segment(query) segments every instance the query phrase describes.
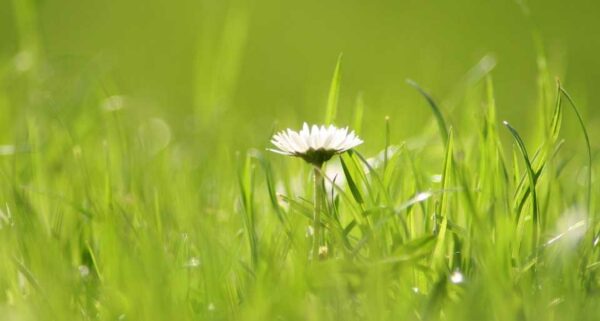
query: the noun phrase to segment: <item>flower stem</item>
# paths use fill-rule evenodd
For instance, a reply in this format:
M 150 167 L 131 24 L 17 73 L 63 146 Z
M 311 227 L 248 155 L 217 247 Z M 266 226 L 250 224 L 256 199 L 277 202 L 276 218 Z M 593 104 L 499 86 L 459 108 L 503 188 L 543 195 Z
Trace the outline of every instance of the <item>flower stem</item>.
M 321 174 L 321 170 L 322 166 L 314 166 L 314 202 L 313 233 L 313 245 L 311 257 L 314 259 L 318 257 L 319 248 L 321 244 L 322 239 L 321 234 L 321 216 L 322 198 L 322 194 L 323 178 Z

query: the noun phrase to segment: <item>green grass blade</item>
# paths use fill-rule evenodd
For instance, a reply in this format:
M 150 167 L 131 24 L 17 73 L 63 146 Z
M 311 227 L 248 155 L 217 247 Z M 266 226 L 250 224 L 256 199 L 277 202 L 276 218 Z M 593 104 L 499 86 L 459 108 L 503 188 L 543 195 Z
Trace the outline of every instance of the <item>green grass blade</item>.
M 340 157 L 340 160 L 345 177 L 351 192 L 356 202 L 360 204 L 364 203 L 364 201 L 358 188 L 343 158 L 344 157 Z
M 411 79 L 407 79 L 406 82 L 414 88 L 425 98 L 432 110 L 437 122 L 440 134 L 444 143 L 447 143 L 449 134 L 448 128 L 447 124 L 439 107 L 435 101 L 430 94 L 425 91 L 420 85 Z
M 338 102 L 340 89 L 341 79 L 341 67 L 343 54 L 340 52 L 336 65 L 331 82 L 326 107 L 325 124 L 329 125 L 335 121 L 338 107 Z
M 516 142 L 523 159 L 525 163 L 530 185 L 530 189 L 532 205 L 532 215 L 534 227 L 533 229 L 534 233 L 533 238 L 534 246 L 534 250 L 539 243 L 539 227 L 540 229 L 538 202 L 536 190 L 536 175 L 534 171 L 529 157 L 527 151 L 526 147 L 522 139 L 516 130 L 506 121 L 503 122 L 513 137 Z
M 437 238 L 434 250 L 432 255 L 431 266 L 433 268 L 441 268 L 445 259 L 446 235 L 448 220 L 449 202 L 446 193 L 442 192 L 439 203 L 439 211 L 438 215 L 442 220 L 437 230 Z M 454 171 L 454 158 L 453 154 L 454 142 L 452 129 L 450 130 L 446 146 L 446 152 L 444 160 L 444 165 L 442 175 L 441 190 L 446 191 L 448 188 L 451 180 L 451 176 Z
M 592 162 L 593 162 L 591 150 L 591 145 L 589 135 L 582 117 L 573 99 L 565 89 L 559 84 L 560 91 L 568 100 L 570 105 L 575 113 L 577 117 L 578 122 L 581 128 L 585 140 L 587 156 L 587 181 L 586 202 L 586 206 L 589 214 L 591 210 L 592 180 Z

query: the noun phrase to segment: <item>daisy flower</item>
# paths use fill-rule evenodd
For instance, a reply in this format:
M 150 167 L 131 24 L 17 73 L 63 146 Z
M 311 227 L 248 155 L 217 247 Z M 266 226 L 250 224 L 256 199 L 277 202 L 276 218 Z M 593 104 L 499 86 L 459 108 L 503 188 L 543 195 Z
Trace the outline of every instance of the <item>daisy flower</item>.
M 302 129 L 298 132 L 288 129 L 280 132 L 274 135 L 271 141 L 278 149 L 269 149 L 270 151 L 285 155 L 300 157 L 309 163 L 319 167 L 335 155 L 340 154 L 353 148 L 363 143 L 363 142 L 353 131 L 349 132 L 347 127 L 341 129 L 331 125 L 329 127 L 313 125 L 311 127 L 305 122 Z
M 311 259 L 319 258 L 324 260 L 327 256 L 327 251 L 321 231 L 322 219 L 321 221 L 322 203 L 325 198 L 324 186 L 324 182 L 321 170 L 323 163 L 331 159 L 334 155 L 343 153 L 363 143 L 363 142 L 353 131 L 349 132 L 347 127 L 340 129 L 332 125 L 328 127 L 313 125 L 311 128 L 307 123 L 303 123 L 303 129 L 297 132 L 290 129 L 282 131 L 274 135 L 271 141 L 278 149 L 269 149 L 270 151 L 284 155 L 300 157 L 309 163 L 314 165 L 314 208 L 313 225 L 311 226 L 313 242 L 312 250 L 310 255 Z

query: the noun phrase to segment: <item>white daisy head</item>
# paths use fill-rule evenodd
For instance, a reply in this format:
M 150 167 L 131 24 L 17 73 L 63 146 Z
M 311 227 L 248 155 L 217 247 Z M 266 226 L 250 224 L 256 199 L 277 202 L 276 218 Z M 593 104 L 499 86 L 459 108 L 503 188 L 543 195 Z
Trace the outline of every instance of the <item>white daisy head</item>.
M 285 155 L 301 157 L 306 161 L 317 166 L 320 166 L 335 155 L 340 154 L 357 146 L 364 142 L 352 131 L 348 133 L 348 128 L 339 129 L 332 125 L 328 127 L 313 125 L 311 127 L 305 122 L 302 129 L 298 132 L 288 129 L 280 132 L 274 135 L 271 141 L 278 149 L 268 149 L 271 151 Z

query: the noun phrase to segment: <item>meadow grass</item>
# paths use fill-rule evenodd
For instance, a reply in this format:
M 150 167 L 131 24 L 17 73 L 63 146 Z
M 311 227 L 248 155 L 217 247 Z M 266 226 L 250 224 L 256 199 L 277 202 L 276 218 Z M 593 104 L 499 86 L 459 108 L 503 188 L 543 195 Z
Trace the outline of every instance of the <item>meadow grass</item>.
M 2 194 L 0 258 L 1 310 L 4 320 L 230 320 L 319 320 L 466 319 L 525 320 L 596 319 L 598 296 L 598 221 L 593 214 L 596 198 L 590 183 L 592 169 L 599 165 L 592 157 L 584 122 L 573 100 L 559 83 L 546 106 L 548 120 L 539 120 L 544 138 L 540 146 L 527 146 L 516 128 L 497 120 L 491 76 L 480 87 L 482 109 L 474 130 L 463 131 L 444 118 L 443 111 L 425 90 L 412 82 L 431 106 L 438 129 L 406 142 L 390 142 L 391 120 L 382 121 L 383 143 L 365 142 L 385 147 L 378 155 L 363 155 L 358 148 L 328 163 L 322 172 L 326 180 L 320 221 L 327 252 L 311 256 L 312 238 L 308 232 L 313 218 L 312 166 L 298 160 L 269 153 L 259 146 L 244 152 L 233 153 L 226 145 L 200 156 L 201 166 L 195 165 L 209 131 L 199 131 L 198 142 L 168 146 L 163 121 L 156 119 L 132 129 L 121 98 L 92 94 L 90 109 L 70 114 L 67 120 L 52 111 L 5 109 L 23 125 L 14 131 L 15 145 L 2 156 Z M 581 122 L 581 149 L 589 156 L 579 157 L 562 152 L 566 143 L 561 138 L 561 124 L 566 121 Z M 324 123 L 336 119 L 339 64 L 331 85 Z M 354 123 L 363 127 L 359 102 Z
M 340 113 L 341 55 L 335 68 L 323 114 L 314 118 L 323 123 L 349 122 L 358 133 L 381 137 L 333 159 L 315 173 L 324 175 L 323 186 L 313 187 L 315 169 L 301 160 L 268 153 L 270 131 L 258 128 L 261 144 L 237 144 L 240 122 L 228 122 L 217 106 L 231 94 L 237 58 L 221 60 L 224 75 L 200 79 L 193 122 L 177 124 L 164 117 L 145 118 L 138 115 L 141 103 L 119 93 L 113 84 L 91 78 L 76 82 L 77 91 L 51 95 L 52 83 L 44 79 L 48 65 L 36 43 L 28 7 L 19 7 L 24 35 L 21 51 L 30 55 L 26 71 L 7 63 L 0 70 L 0 120 L 4 130 L 0 155 L 0 320 L 597 320 L 600 315 L 600 239 L 596 205 L 598 197 L 593 175 L 600 167 L 576 99 L 540 65 L 535 118 L 528 129 L 516 128 L 498 117 L 491 69 L 463 92 L 458 111 L 445 110 L 423 86 L 408 80 L 431 110 L 432 120 L 419 135 L 396 141 L 394 120 L 381 115 L 381 123 L 367 123 L 363 117 L 368 111 L 360 95 L 349 116 Z M 219 53 L 228 57 L 238 54 L 241 28 L 232 21 L 225 33 L 234 40 Z M 315 201 L 320 201 L 318 222 L 326 249 L 316 256 L 312 236 Z M 568 134 L 578 140 L 563 140 L 565 123 L 578 130 Z M 273 132 L 282 128 L 273 118 Z

